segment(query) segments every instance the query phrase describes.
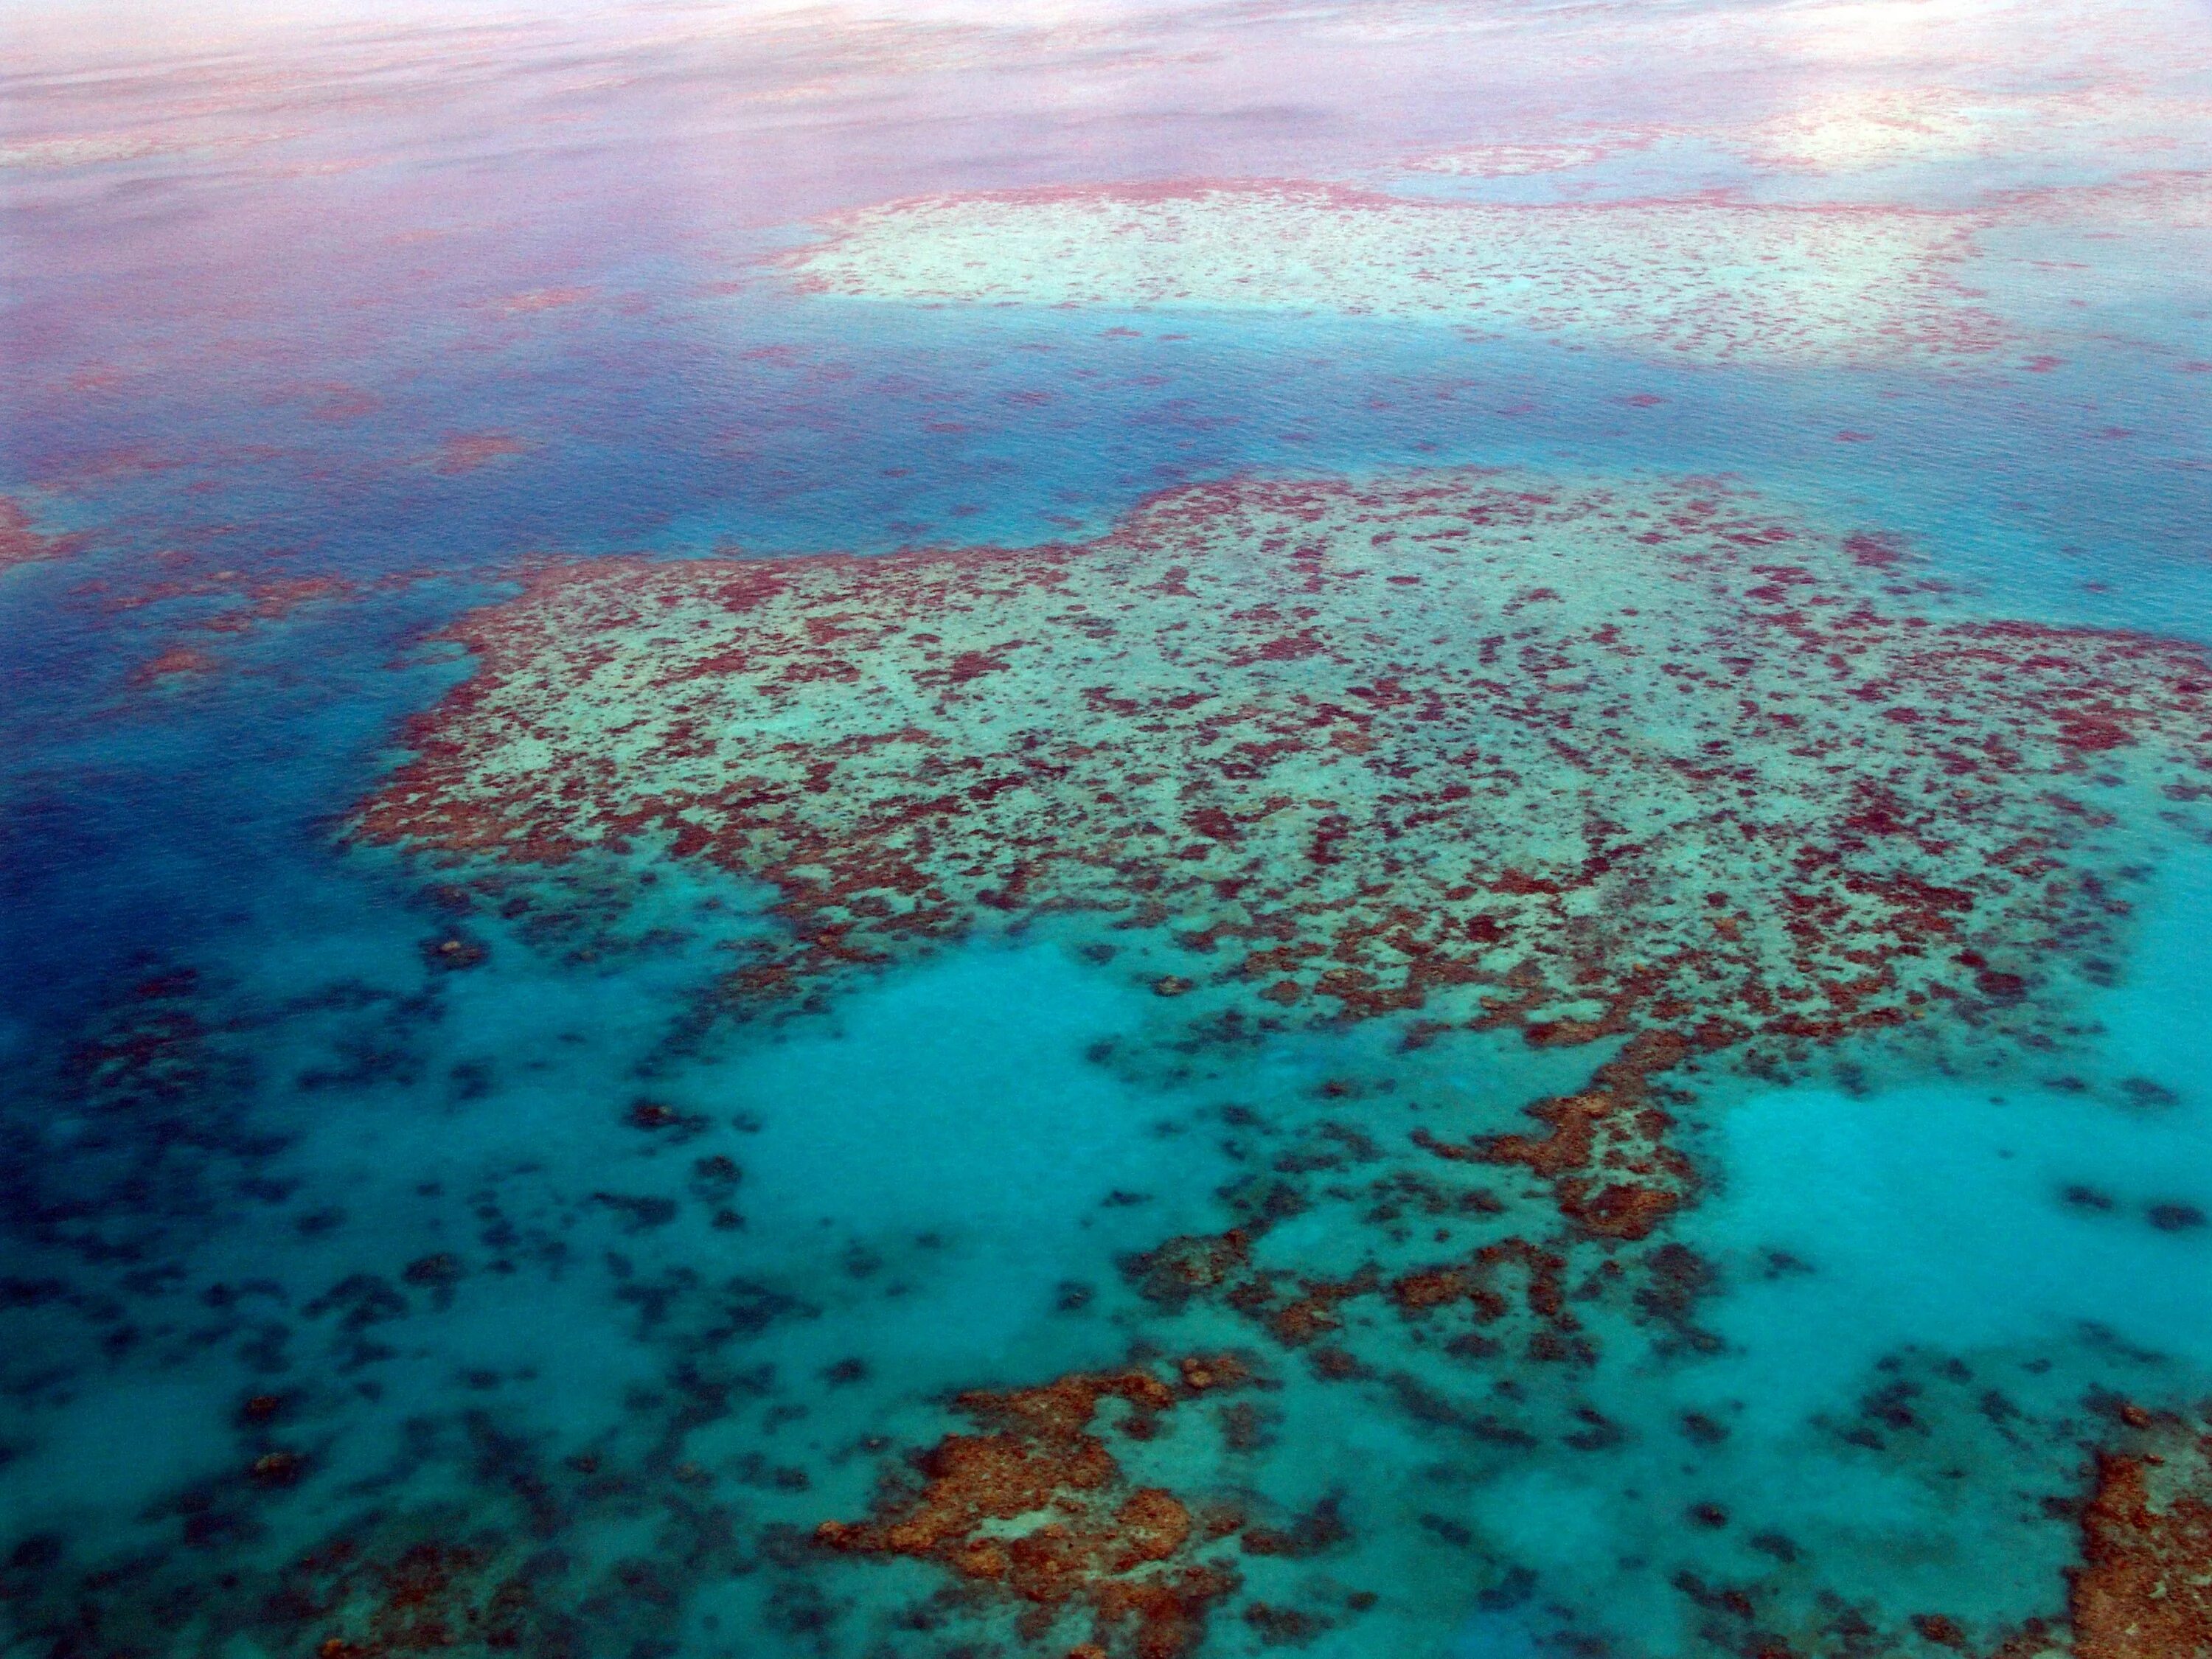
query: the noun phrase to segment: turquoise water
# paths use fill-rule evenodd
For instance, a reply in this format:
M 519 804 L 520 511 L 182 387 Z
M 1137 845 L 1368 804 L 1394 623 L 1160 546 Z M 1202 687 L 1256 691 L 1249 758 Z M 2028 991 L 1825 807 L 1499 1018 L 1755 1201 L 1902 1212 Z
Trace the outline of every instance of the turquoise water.
M 1632 1237 L 1580 1222 L 1537 1166 L 1421 1152 L 1530 1132 L 1526 1107 L 1584 1090 L 1644 1025 L 1562 1047 L 1511 1023 L 1291 1011 L 1237 980 L 1209 933 L 1233 895 L 1088 909 L 982 901 L 938 934 L 750 1001 L 732 978 L 796 925 L 767 864 L 638 840 L 548 867 L 376 839 L 362 811 L 493 664 L 458 636 L 551 562 L 790 560 L 1109 538 L 1162 491 L 1481 468 L 1633 489 L 1714 478 L 1819 537 L 1870 533 L 1906 562 L 1863 578 L 1869 605 L 2212 644 L 2212 341 L 2203 274 L 2212 40 L 2201 5 L 1979 7 L 1399 5 L 776 13 L 743 7 L 271 15 L 186 9 L 158 33 L 60 3 L 18 7 L 4 60 L 5 350 L 0 729 L 0 1650 L 29 1655 L 975 1655 L 1663 1656 L 2191 1653 L 2181 1617 L 2126 1635 L 2080 1575 L 2118 1551 L 2172 1574 L 2165 1605 L 2210 1619 L 2185 1540 L 2098 1531 L 2112 1462 L 2186 1442 L 2212 1395 L 2212 880 L 2199 796 L 2092 755 L 2049 784 L 2107 838 L 2050 844 L 2056 880 L 2103 903 L 2101 933 L 2023 944 L 2060 987 L 2011 1018 L 2003 992 L 1795 1044 L 1724 1043 L 1661 1077 L 1682 1200 Z M 1799 289 L 1723 357 L 1651 348 L 1638 319 L 1781 280 L 1723 249 L 1686 277 L 1605 212 L 1443 318 L 1273 298 L 1294 234 L 1238 250 L 1249 304 L 1113 294 L 1075 306 L 895 294 L 908 222 L 892 211 L 872 294 L 815 291 L 803 277 L 854 215 L 927 196 L 1048 216 L 1088 191 L 1200 180 L 1314 181 L 1419 203 L 1582 206 L 1713 206 L 1844 204 L 1905 252 L 1818 250 L 1814 270 L 1884 258 L 1826 356 L 1781 349 Z M 962 1446 L 997 1432 L 1054 1469 L 1049 1492 L 925 1547 L 833 1547 L 823 1526 L 911 1516 Z M 1998 318 L 1992 349 L 1942 359 L 1897 347 L 1873 309 L 1916 283 L 1940 217 L 1942 304 Z M 1021 1425 L 1020 1391 L 1139 1372 L 1172 1404 L 1090 1400 L 1112 1473 L 1073 1479 L 1067 1437 Z M 1054 1522 L 1109 1536 L 1051 1593 L 963 1554 Z M 1343 291 L 1387 294 L 1408 262 L 1346 210 Z M 1583 268 L 1629 270 L 1622 322 L 1553 327 Z M 1656 914 L 1711 872 L 1668 869 L 1560 935 Z M 1430 1314 L 1389 1287 L 1449 1255 L 1489 1294 Z M 1552 171 L 1440 171 L 1437 157 L 1543 144 L 1595 153 Z M 1190 1537 L 1139 1560 L 1122 1500 L 1170 1492 Z M 1116 726 L 1132 785 L 1173 803 L 1184 762 Z M 2204 739 L 2186 689 L 2128 755 Z M 1245 1258 L 1177 1280 L 1176 1250 L 1237 1229 Z M 1897 867 L 1942 878 L 1940 818 Z M 1128 1599 L 1188 1568 L 1180 1614 Z M 1365 683 L 1413 670 L 1374 645 Z

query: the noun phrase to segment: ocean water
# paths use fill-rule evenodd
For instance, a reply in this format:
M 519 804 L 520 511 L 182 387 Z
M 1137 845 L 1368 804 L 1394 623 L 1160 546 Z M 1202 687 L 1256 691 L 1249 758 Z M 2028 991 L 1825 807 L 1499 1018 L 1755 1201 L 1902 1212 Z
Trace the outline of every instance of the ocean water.
M 38 1656 L 914 1656 L 2148 1659 L 2212 1652 L 2212 15 L 2192 0 L 1131 4 L 127 7 L 21 0 L 0 37 L 0 1651 Z

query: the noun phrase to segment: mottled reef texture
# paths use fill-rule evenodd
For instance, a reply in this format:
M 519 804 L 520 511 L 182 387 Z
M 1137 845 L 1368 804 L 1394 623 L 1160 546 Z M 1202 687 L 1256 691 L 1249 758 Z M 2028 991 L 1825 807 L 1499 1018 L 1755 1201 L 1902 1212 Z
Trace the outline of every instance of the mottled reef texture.
M 1720 1077 L 1783 1077 L 1853 1036 L 2058 1064 L 2084 991 L 2112 977 L 2146 831 L 2191 830 L 2212 785 L 2212 666 L 2171 641 L 1970 617 L 1881 534 L 1823 530 L 1713 482 L 1586 481 L 1451 471 L 1373 481 L 1237 481 L 1165 494 L 1089 544 L 849 557 L 548 565 L 459 629 L 480 668 L 410 734 L 414 753 L 361 813 L 357 827 L 522 906 L 605 890 L 606 854 L 701 859 L 767 884 L 782 925 L 722 987 L 722 1007 L 744 1015 L 805 1005 L 854 972 L 1051 916 L 1088 920 L 1097 953 L 1148 982 L 1183 1048 L 1386 1018 L 1413 1045 L 1455 1030 L 1511 1034 L 1579 1083 L 1526 1105 L 1526 1125 L 1388 1116 L 1385 1079 L 1326 1087 L 1318 1120 L 1288 1131 L 1267 1172 L 1226 1195 L 1221 1231 L 1169 1239 L 1127 1264 L 1130 1285 L 1162 1322 L 1207 1310 L 1308 1368 L 1488 1447 L 1611 1444 L 1605 1420 L 1559 1396 L 1470 1407 L 1418 1380 L 1420 1355 L 1570 1376 L 1632 1323 L 1659 1350 L 1711 1343 L 1696 1322 L 1708 1269 L 1667 1231 L 1698 1181 L 1677 1130 Z M 1086 1609 L 1102 1640 L 1176 1652 L 1228 1587 L 1193 1559 L 1188 1504 L 1124 1480 L 1088 1425 L 1105 1396 L 1164 1411 L 1168 1385 L 1079 1378 L 963 1402 L 987 1427 L 927 1454 L 921 1489 L 826 1543 L 921 1558 L 1026 1602 L 1046 1622 Z M 2092 1519 L 2077 1609 L 2172 1595 L 2134 1567 L 2172 1528 Z M 1845 1651 L 1849 1621 L 1798 1577 L 1755 1605 L 1784 1652 Z M 1046 1542 L 1007 1544 L 1000 1523 L 1057 1511 Z M 2130 1501 L 2114 1473 L 2097 1513 Z M 1351 1252 L 1316 1262 L 1316 1236 Z
M 65 556 L 78 550 L 83 544 L 81 536 L 45 534 L 37 529 L 30 513 L 15 499 L 0 495 L 0 572 L 26 563 Z
M 1243 1530 L 1243 1517 L 1223 1510 L 1199 1516 L 1166 1488 L 1133 1486 L 1093 1425 L 1107 1401 L 1121 1402 L 1118 1433 L 1139 1443 L 1153 1437 L 1158 1416 L 1186 1400 L 1242 1381 L 1242 1367 L 1232 1358 L 1185 1360 L 1175 1388 L 1145 1370 L 1106 1376 L 1073 1375 L 1037 1388 L 964 1395 L 956 1404 L 986 1431 L 948 1436 L 920 1460 L 921 1490 L 887 1494 L 881 1518 L 865 1523 L 824 1522 L 817 1538 L 835 1551 L 901 1555 L 939 1562 L 963 1578 L 995 1588 L 1023 1604 L 1022 1634 L 1042 1638 L 1073 1607 L 1090 1615 L 1090 1642 L 1073 1651 L 1091 1656 L 1121 1649 L 1143 1659 L 1169 1659 L 1189 1650 L 1201 1635 L 1208 1612 L 1242 1582 L 1218 1549 L 1203 1559 L 1199 1553 Z
M 1638 1238 L 1681 1196 L 1689 1171 L 1665 1150 L 1650 1080 L 1704 1053 L 1772 1064 L 1841 1036 L 1944 1012 L 2032 1040 L 2087 964 L 2109 960 L 2118 906 L 2098 872 L 2116 823 L 2105 799 L 2130 783 L 2186 804 L 2205 789 L 2212 672 L 2195 649 L 2147 637 L 1927 617 L 1888 541 L 1815 532 L 1717 486 L 1581 486 L 1442 473 L 1382 483 L 1241 483 L 1176 491 L 1090 544 L 845 559 L 561 565 L 538 570 L 522 597 L 462 625 L 482 669 L 410 734 L 416 751 L 361 815 L 364 834 L 444 853 L 555 865 L 587 849 L 652 842 L 772 883 L 787 931 L 732 981 L 738 999 L 795 997 L 845 969 L 903 958 L 984 924 L 1076 908 L 1180 933 L 1245 1018 L 1326 1022 L 1415 1012 L 1436 1026 L 1516 1027 L 1540 1047 L 1619 1040 L 1580 1092 L 1534 1106 L 1530 1133 L 1433 1153 L 1527 1167 L 1553 1183 L 1561 1208 L 1590 1231 Z
M 1301 180 L 1212 180 L 1147 186 L 1078 186 L 927 198 L 866 210 L 829 222 L 826 240 L 793 256 L 805 290 L 896 301 L 1324 311 L 1537 333 L 1694 362 L 1823 362 L 1972 357 L 2002 344 L 2008 331 L 1965 291 L 1958 277 L 1982 218 L 1880 206 L 1778 206 L 1708 196 L 1666 200 L 1532 204 L 1413 199 Z M 1493 167 L 1511 173 L 1540 163 L 1541 154 L 1516 150 Z
M 2150 1415 L 2130 1407 L 2126 1413 L 2134 1443 L 2099 1455 L 2095 1491 L 2084 1516 L 2087 1565 L 2075 1578 L 2071 1609 L 2079 1659 L 2165 1659 L 2166 1656 L 2212 1653 L 2212 1434 L 2204 1423 Z
M 2176 154 L 2098 186 L 2021 186 L 1962 207 L 1863 202 L 1782 203 L 1719 190 L 1646 198 L 1522 203 L 1404 197 L 1303 179 L 1225 179 L 944 194 L 873 206 L 821 222 L 821 238 L 787 258 L 800 292 L 904 303 L 1109 308 L 1193 307 L 1218 315 L 1328 313 L 1450 326 L 1474 338 L 1527 334 L 1670 362 L 1785 366 L 1909 364 L 1923 370 L 1987 366 L 1992 353 L 2049 343 L 2048 320 L 2016 307 L 2018 237 L 2056 231 L 2144 242 L 2135 255 L 2170 264 L 2212 220 L 2212 174 Z M 1759 168 L 1845 173 L 1923 155 L 1964 160 L 1994 142 L 2015 162 L 2036 149 L 1994 132 L 2058 132 L 2011 106 L 1923 127 L 1911 101 L 1875 96 L 1802 111 L 1788 120 L 1735 130 L 1732 141 Z M 1686 135 L 1655 129 L 1607 134 L 1600 145 L 1480 146 L 1427 157 L 1424 167 L 1493 176 L 1584 165 L 1606 153 Z M 2136 118 L 2185 132 L 2195 106 L 2185 101 L 2136 109 L 2106 134 L 2124 149 Z

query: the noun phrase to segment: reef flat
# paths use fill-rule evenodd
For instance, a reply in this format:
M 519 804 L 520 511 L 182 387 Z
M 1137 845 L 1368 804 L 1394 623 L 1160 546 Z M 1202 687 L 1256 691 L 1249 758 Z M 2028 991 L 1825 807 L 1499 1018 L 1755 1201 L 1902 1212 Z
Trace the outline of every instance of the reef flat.
M 1698 1322 L 1711 1272 L 1678 1229 L 1702 1182 L 1691 1132 L 1756 1085 L 1850 1072 L 1870 1039 L 1922 1073 L 2033 1079 L 2114 1111 L 2126 1080 L 2094 1076 L 2086 1007 L 2130 948 L 2129 889 L 2163 849 L 2203 838 L 2212 787 L 2212 666 L 2197 647 L 2142 635 L 2016 623 L 1977 614 L 1880 531 L 1827 526 L 1722 482 L 1455 470 L 1342 478 L 1249 478 L 1166 492 L 1092 542 L 841 557 L 541 564 L 520 594 L 459 624 L 479 669 L 409 732 L 412 751 L 356 820 L 508 913 L 588 917 L 608 904 L 609 860 L 698 860 L 767 885 L 777 922 L 720 981 L 708 1017 L 757 1018 L 821 1002 L 843 983 L 974 938 L 1055 929 L 1160 1000 L 1152 1067 L 1186 1066 L 1291 1035 L 1382 1027 L 1404 1055 L 1443 1042 L 1511 1040 L 1533 1060 L 1487 1109 L 1388 1098 L 1409 1078 L 1342 1076 L 1296 1106 L 1263 1102 L 1236 1121 L 1286 1141 L 1263 1171 L 1224 1188 L 1219 1229 L 1167 1237 L 1125 1263 L 1139 1353 L 1272 1350 L 1324 1389 L 1355 1384 L 1491 1446 L 1502 1474 L 1547 1443 L 1598 1450 L 1620 1437 L 1574 1378 L 1720 1346 Z M 823 1518 L 824 1546 L 927 1559 L 1021 1608 L 1032 1637 L 1088 1617 L 1095 1651 L 1182 1653 L 1242 1581 L 1199 1551 L 1208 1460 L 1182 1442 L 1182 1491 L 1121 1475 L 1086 1427 L 1104 1402 L 1130 1407 L 1139 1442 L 1176 1396 L 1151 1371 L 1066 1379 L 962 1407 L 1009 1428 L 945 1440 L 873 1522 Z M 1819 1644 L 1869 1616 L 1863 1541 L 1818 1551 L 1771 1533 L 1756 1589 L 1655 1589 L 1669 1620 L 1723 1612 Z M 1874 1611 L 2035 1652 L 2060 1617 L 2057 1569 L 2015 1595 L 1998 1563 L 1954 1540 L 1978 1606 Z M 1457 1404 L 1421 1378 L 1437 1363 L 1498 1377 L 1512 1407 Z
M 1455 324 L 1480 331 L 1518 330 L 1690 362 L 1790 364 L 1972 359 L 1999 348 L 2007 331 L 1963 290 L 1959 267 L 1972 256 L 1972 220 L 1900 208 L 1767 205 L 1723 199 L 1524 205 L 1408 199 L 1339 186 L 1274 180 L 1071 188 L 927 198 L 868 210 L 828 224 L 828 239 L 793 258 L 805 291 L 906 301 L 1317 310 Z
M 1370 481 L 1246 481 L 1169 492 L 1095 543 L 892 556 L 544 566 L 520 597 L 459 625 L 481 670 L 410 732 L 416 750 L 360 814 L 368 838 L 543 864 L 643 842 L 772 884 L 787 930 L 731 981 L 736 997 L 792 996 L 842 968 L 886 962 L 978 927 L 1077 908 L 1172 932 L 1220 965 L 1202 988 L 1209 1017 L 1325 1022 L 1416 1011 L 1439 1027 L 1513 1025 L 1552 1047 L 1666 1030 L 1669 1057 L 1740 1048 L 1765 1058 L 1942 1009 L 1960 1024 L 2029 1030 L 2113 944 L 2106 860 L 2127 855 L 2112 798 L 2141 794 L 2179 816 L 2203 795 L 2212 678 L 2198 649 L 2146 636 L 1948 617 L 1880 533 L 1822 532 L 1718 483 L 1596 483 L 1450 471 Z

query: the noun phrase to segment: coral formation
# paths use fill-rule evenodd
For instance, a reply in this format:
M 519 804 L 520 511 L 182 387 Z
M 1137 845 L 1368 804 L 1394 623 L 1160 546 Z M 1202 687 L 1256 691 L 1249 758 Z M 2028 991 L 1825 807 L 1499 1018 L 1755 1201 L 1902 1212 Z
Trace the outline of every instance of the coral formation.
M 26 563 L 65 556 L 80 550 L 83 538 L 72 535 L 52 535 L 39 532 L 28 510 L 15 498 L 0 495 L 0 572 Z
M 1151 186 L 1070 187 L 927 198 L 869 210 L 830 222 L 827 239 L 794 256 L 798 279 L 806 291 L 903 301 L 1320 310 L 1459 325 L 1485 331 L 1516 329 L 1690 362 L 1794 363 L 1972 358 L 2005 339 L 2003 325 L 1970 301 L 1957 279 L 1978 221 L 1889 207 L 1772 205 L 1709 197 L 1563 205 L 1416 200 L 1298 180 L 1221 180 Z M 1519 152 L 1480 170 L 1516 171 L 1540 163 Z
M 1141 1441 L 1155 1433 L 1154 1419 L 1193 1395 L 1226 1385 L 1241 1369 L 1234 1361 L 1184 1360 L 1180 1391 L 1141 1369 L 1110 1375 L 1072 1375 L 1036 1388 L 962 1395 L 957 1406 L 987 1431 L 946 1437 L 919 1461 L 925 1484 L 918 1493 L 892 1493 L 880 1517 L 865 1523 L 823 1522 L 816 1534 L 821 1544 L 842 1552 L 901 1555 L 937 1561 L 967 1580 L 989 1584 L 1026 1604 L 1022 1633 L 1035 1640 L 1073 1609 L 1091 1615 L 1090 1653 L 1129 1652 L 1139 1659 L 1172 1659 L 1195 1648 L 1210 1608 L 1239 1587 L 1238 1573 L 1200 1552 L 1237 1532 L 1241 1518 L 1223 1510 L 1194 1515 L 1183 1500 L 1162 1487 L 1133 1486 L 1093 1425 L 1105 1401 L 1120 1400 L 1129 1410 L 1119 1432 Z
M 1699 1176 L 1674 1133 L 1726 1075 L 1781 1077 L 1854 1036 L 2039 1056 L 2076 1042 L 2081 996 L 2111 978 L 2125 945 L 2127 873 L 2212 793 L 2212 668 L 2195 647 L 2149 636 L 1990 620 L 1921 577 L 1893 538 L 1821 527 L 1713 480 L 1604 482 L 1464 471 L 1349 480 L 1241 480 L 1166 493 L 1091 543 L 844 557 L 540 565 L 520 596 L 459 626 L 480 667 L 410 732 L 413 752 L 357 816 L 357 835 L 403 846 L 513 914 L 605 908 L 631 854 L 702 860 L 765 884 L 780 929 L 741 941 L 718 1006 L 743 1018 L 808 1005 L 850 976 L 975 935 L 1053 922 L 1152 993 L 1170 1049 L 1232 1051 L 1259 1032 L 1387 1024 L 1416 1047 L 1451 1031 L 1516 1039 L 1536 1075 L 1581 1079 L 1484 1112 L 1388 1103 L 1389 1079 L 1323 1085 L 1316 1120 L 1231 1118 L 1273 1158 L 1227 1192 L 1222 1230 L 1170 1237 L 1123 1263 L 1150 1318 L 1232 1319 L 1327 1384 L 1358 1384 L 1478 1446 L 1602 1449 L 1622 1431 L 1573 1394 L 1606 1342 L 1632 1323 L 1661 1351 L 1711 1351 L 1697 1313 L 1712 1271 L 1668 1231 Z M 1026 1609 L 1032 1637 L 1080 1613 L 1098 1650 L 1178 1653 L 1237 1589 L 1188 1498 L 1125 1473 L 1095 1418 L 1117 1413 L 1128 1441 L 1202 1384 L 1186 1367 L 1181 1389 L 1137 1370 L 963 1398 L 981 1432 L 949 1434 L 871 1522 L 830 1523 L 817 1540 L 839 1551 L 906 1556 Z M 1435 1369 L 1496 1362 L 1562 1385 L 1471 1398 Z M 1267 1587 L 1243 1618 L 1264 1640 L 1295 1639 L 1312 1619 Z M 1680 1591 L 1720 1619 L 1737 1591 Z M 1223 1424 L 1237 1444 L 1265 1437 L 1250 1412 Z
M 2085 1565 L 2074 1577 L 2070 1608 L 2078 1659 L 2166 1659 L 2166 1656 L 2212 1652 L 2212 1431 L 2201 1422 L 2160 1418 L 2128 1407 L 2125 1412 L 2141 1444 L 2098 1454 L 2094 1489 L 2082 1518 Z
M 1455 472 L 1352 482 L 1241 482 L 1170 492 L 1092 544 L 886 556 L 541 567 L 521 597 L 460 626 L 482 668 L 411 732 L 416 752 L 360 814 L 363 834 L 447 855 L 558 866 L 587 849 L 655 844 L 770 883 L 787 929 L 731 981 L 740 1005 L 801 994 L 830 974 L 900 958 L 979 927 L 1078 909 L 1175 937 L 1219 964 L 1194 1017 L 1275 1024 L 1417 1016 L 1423 1030 L 1516 1028 L 1537 1048 L 1599 1048 L 1586 1088 L 1530 1107 L 1540 1130 L 1428 1150 L 1531 1170 L 1590 1233 L 1641 1237 L 1686 1193 L 1691 1170 L 1666 1148 L 1658 1079 L 1706 1055 L 1770 1066 L 1850 1033 L 1912 1024 L 1929 1013 L 2045 1043 L 2051 1007 L 2113 948 L 2117 792 L 2133 787 L 2179 812 L 2203 792 L 2211 673 L 2195 648 L 2143 636 L 1934 616 L 1887 538 L 1820 532 L 1716 483 L 1594 483 Z

